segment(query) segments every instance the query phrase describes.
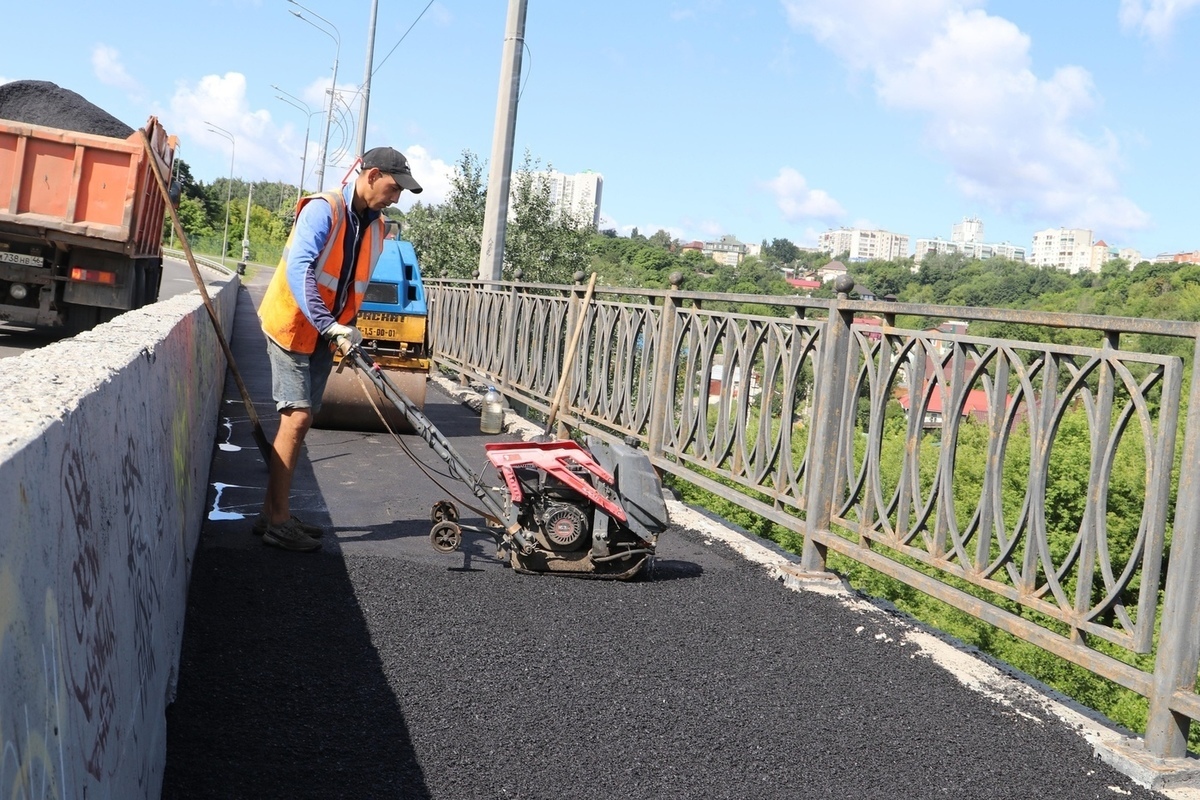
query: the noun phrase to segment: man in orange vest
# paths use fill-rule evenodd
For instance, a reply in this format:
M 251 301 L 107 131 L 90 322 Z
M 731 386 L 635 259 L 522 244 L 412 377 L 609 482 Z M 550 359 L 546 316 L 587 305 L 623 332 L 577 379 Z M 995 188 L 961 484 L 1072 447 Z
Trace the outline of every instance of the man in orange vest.
M 296 218 L 279 264 L 258 310 L 272 367 L 272 394 L 280 414 L 280 425 L 274 441 L 264 506 L 253 527 L 266 544 L 298 552 L 320 549 L 321 528 L 301 521 L 290 511 L 290 492 L 303 441 L 317 413 L 336 351 L 345 352 L 363 339 L 353 324 L 374 268 L 382 250 L 385 226 L 381 210 L 397 202 L 402 191 L 422 192 L 403 154 L 386 146 L 366 151 L 356 180 L 339 191 L 305 197 L 298 203 Z

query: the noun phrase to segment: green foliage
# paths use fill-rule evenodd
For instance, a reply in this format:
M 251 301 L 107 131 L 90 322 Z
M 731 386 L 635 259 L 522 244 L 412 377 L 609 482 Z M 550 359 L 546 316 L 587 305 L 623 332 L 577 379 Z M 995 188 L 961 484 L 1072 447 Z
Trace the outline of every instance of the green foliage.
M 571 284 L 575 272 L 584 270 L 589 261 L 588 246 L 591 235 L 587 223 L 561 210 L 556 210 L 551 195 L 551 185 L 546 181 L 536 179 L 534 173 L 541 169 L 526 150 L 522 164 L 517 173 L 513 191 L 514 214 L 507 228 L 505 239 L 505 277 L 512 279 L 519 269 L 524 282 Z
M 535 178 L 539 165 L 526 153 L 524 161 L 513 177 L 511 213 L 506 226 L 504 277 L 511 278 L 519 268 L 526 282 L 571 283 L 574 272 L 586 269 L 589 260 L 588 245 L 592 236 L 585 223 L 555 210 L 548 184 Z M 486 191 L 481 163 L 473 153 L 465 150 L 456 165 L 449 195 L 442 204 L 434 206 L 417 203 L 404 217 L 404 237 L 414 244 L 425 277 L 472 278 L 478 271 L 486 205 Z
M 455 167 L 449 195 L 441 205 L 433 206 L 417 203 L 404 215 L 403 236 L 414 245 L 424 277 L 473 278 L 478 272 L 480 249 L 486 202 L 486 188 L 483 181 L 482 166 L 477 157 L 465 149 Z
M 799 248 L 787 238 L 775 238 L 769 244 L 764 240 L 762 244 L 762 258 L 766 261 L 782 265 L 787 265 L 797 260 L 800 254 Z

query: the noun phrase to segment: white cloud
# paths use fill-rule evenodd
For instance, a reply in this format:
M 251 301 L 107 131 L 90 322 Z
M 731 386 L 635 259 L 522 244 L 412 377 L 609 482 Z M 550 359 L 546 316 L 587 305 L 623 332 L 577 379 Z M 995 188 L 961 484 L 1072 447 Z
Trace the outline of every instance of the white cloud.
M 969 199 L 1005 213 L 1013 213 L 1049 224 L 1125 230 L 1147 227 L 1150 218 L 1129 199 L 1119 194 L 1120 151 L 1114 136 L 1104 130 L 1088 135 L 1080 130 L 1080 118 L 1101 103 L 1087 70 L 1066 65 L 1045 80 L 1031 72 L 1030 38 L 1010 21 L 971 7 L 980 3 L 933 0 L 893 3 L 886 0 L 846 0 L 836 6 L 811 0 L 784 0 L 790 21 L 835 51 L 852 68 L 869 70 L 874 78 L 877 97 L 887 107 L 924 114 L 926 139 L 949 166 L 952 183 Z
M 1125 31 L 1134 31 L 1150 39 L 1161 40 L 1169 37 L 1178 21 L 1192 9 L 1200 6 L 1200 0 L 1121 0 L 1119 12 L 1119 20 Z
M 824 190 L 810 188 L 802 174 L 790 167 L 783 167 L 775 178 L 764 184 L 774 196 L 776 204 L 786 220 L 793 223 L 805 220 L 816 220 L 831 222 L 846 215 L 844 208 Z
M 140 86 L 128 73 L 123 65 L 119 51 L 115 48 L 100 43 L 92 49 L 91 61 L 94 74 L 104 84 L 132 92 L 140 92 Z
M 303 90 L 299 96 L 305 102 L 316 100 L 311 106 L 312 115 L 306 160 L 301 161 L 305 138 L 303 112 L 280 105 L 280 121 L 265 109 L 252 109 L 247 101 L 245 76 L 234 71 L 223 75 L 207 75 L 194 85 L 181 83 L 170 101 L 170 119 L 161 116 L 171 132 L 180 136 L 184 158 L 194 164 L 197 150 L 205 151 L 208 163 L 222 165 L 212 174 L 194 173 L 198 179 L 207 182 L 229 175 L 230 140 L 210 128 L 221 127 L 234 137 L 233 177 L 245 180 L 282 180 L 296 185 L 301 166 L 305 167 L 304 190 L 316 192 L 320 145 L 325 117 L 318 99 L 330 83 L 327 79 Z M 424 190 L 420 195 L 404 192 L 398 206 L 405 211 L 418 201 L 431 205 L 440 204 L 449 194 L 454 166 L 434 156 L 425 148 L 416 144 L 405 147 L 392 144 L 405 152 L 414 174 Z M 326 167 L 324 185 L 326 190 L 339 186 L 353 164 L 357 142 L 352 133 L 358 115 L 343 110 L 344 132 L 334 125 L 330 137 L 330 160 Z M 343 94 L 349 101 L 353 88 Z
M 809 31 L 816 40 L 835 52 L 847 64 L 857 69 L 872 68 L 905 58 L 915 50 L 923 49 L 934 36 L 940 23 L 951 11 L 980 6 L 984 0 L 862 0 L 841 0 L 833 4 L 826 0 L 784 0 L 783 5 L 792 27 Z
M 278 127 L 267 110 L 251 110 L 246 97 L 246 80 L 244 75 L 233 71 L 222 75 L 207 75 L 194 85 L 180 84 L 170 102 L 171 131 L 179 135 L 186 155 L 193 146 L 217 153 L 229 153 L 230 141 L 209 128 L 224 128 L 233 138 L 233 176 L 247 180 L 274 179 L 297 181 L 293 159 L 299 157 L 302 148 L 293 126 Z
M 454 165 L 433 157 L 425 148 L 419 145 L 413 145 L 403 149 L 415 179 L 422 185 L 422 194 L 416 195 L 406 192 L 401 195 L 401 201 L 397 204 L 402 210 L 407 210 L 418 201 L 425 205 L 439 205 L 447 199 L 451 190 L 452 180 L 455 169 Z

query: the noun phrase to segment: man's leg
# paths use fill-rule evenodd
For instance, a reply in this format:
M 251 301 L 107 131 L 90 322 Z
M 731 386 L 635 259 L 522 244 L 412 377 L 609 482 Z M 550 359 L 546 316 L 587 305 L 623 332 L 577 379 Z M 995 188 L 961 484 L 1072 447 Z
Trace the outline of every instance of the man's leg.
M 280 425 L 274 441 L 263 512 L 270 524 L 278 524 L 290 518 L 290 492 L 304 439 L 312 423 L 313 416 L 309 408 L 287 408 L 280 411 Z
M 280 424 L 274 442 L 268 469 L 269 475 L 261 520 L 270 525 L 275 525 L 290 519 L 290 494 L 304 439 L 315 417 L 314 398 L 318 406 L 333 358 L 326 348 L 319 348 L 312 356 L 286 351 L 268 338 L 267 348 L 272 370 L 272 395 L 280 415 Z

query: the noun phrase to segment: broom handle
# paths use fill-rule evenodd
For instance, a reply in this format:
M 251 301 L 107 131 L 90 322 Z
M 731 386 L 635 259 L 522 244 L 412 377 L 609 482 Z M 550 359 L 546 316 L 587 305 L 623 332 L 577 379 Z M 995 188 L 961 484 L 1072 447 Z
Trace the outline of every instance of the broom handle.
M 255 439 L 266 461 L 270 463 L 272 452 L 268 444 L 251 397 L 241 376 L 202 277 L 166 185 L 149 139 L 145 130 L 141 128 L 140 133 L 150 166 L 171 218 L 176 234 L 180 240 L 195 282 L 200 294 L 252 424 Z

